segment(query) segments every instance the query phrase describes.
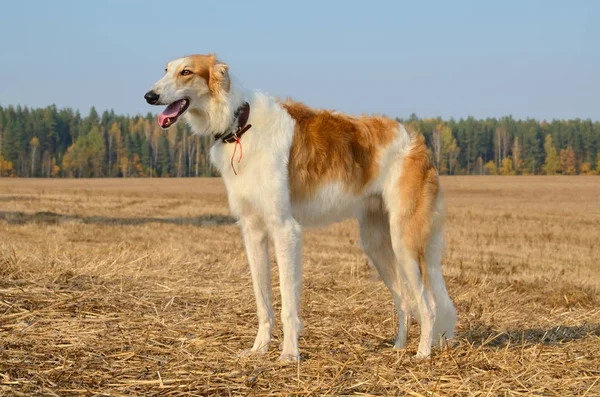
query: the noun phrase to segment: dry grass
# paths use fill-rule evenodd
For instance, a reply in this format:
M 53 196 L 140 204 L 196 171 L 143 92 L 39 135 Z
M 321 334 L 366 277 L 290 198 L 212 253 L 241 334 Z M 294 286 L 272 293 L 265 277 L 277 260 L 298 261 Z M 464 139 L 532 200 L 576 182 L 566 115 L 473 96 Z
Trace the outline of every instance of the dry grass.
M 279 365 L 276 343 L 266 357 L 236 358 L 236 353 L 252 344 L 256 328 L 255 307 L 239 229 L 230 223 L 225 195 L 220 180 L 75 180 L 61 181 L 0 179 L 0 395 L 349 395 L 542 395 L 547 396 L 600 395 L 600 208 L 600 184 L 596 178 L 502 177 L 443 178 L 448 206 L 447 249 L 444 272 L 459 315 L 457 344 L 427 361 L 412 361 L 418 338 L 418 326 L 413 326 L 407 353 L 391 349 L 397 321 L 389 293 L 375 277 L 357 246 L 356 224 L 348 221 L 322 230 L 310 230 L 305 234 L 303 313 L 306 331 L 299 344 L 305 359 L 297 365 Z M 278 287 L 275 265 L 272 282 Z

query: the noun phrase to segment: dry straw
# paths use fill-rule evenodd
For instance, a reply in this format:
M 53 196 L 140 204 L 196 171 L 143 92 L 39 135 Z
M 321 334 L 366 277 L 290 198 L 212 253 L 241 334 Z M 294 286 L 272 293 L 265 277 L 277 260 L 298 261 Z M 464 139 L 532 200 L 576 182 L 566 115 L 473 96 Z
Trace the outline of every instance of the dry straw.
M 600 251 L 597 245 L 600 230 L 599 183 L 589 183 L 594 178 L 444 178 L 448 207 L 448 247 L 444 265 L 448 286 L 460 316 L 455 344 L 444 350 L 436 349 L 431 360 L 414 361 L 419 326 L 412 326 L 408 351 L 396 351 L 391 348 L 397 321 L 389 293 L 370 269 L 357 246 L 356 223 L 345 222 L 326 229 L 306 231 L 302 312 L 306 331 L 300 342 L 302 362 L 284 365 L 277 362 L 280 327 L 268 356 L 237 359 L 236 353 L 251 345 L 256 329 L 255 307 L 239 231 L 227 216 L 226 199 L 219 180 L 119 181 L 0 181 L 0 396 L 85 396 L 326 395 L 493 396 L 533 395 L 548 396 L 600 396 Z M 275 265 L 272 284 L 278 288 Z

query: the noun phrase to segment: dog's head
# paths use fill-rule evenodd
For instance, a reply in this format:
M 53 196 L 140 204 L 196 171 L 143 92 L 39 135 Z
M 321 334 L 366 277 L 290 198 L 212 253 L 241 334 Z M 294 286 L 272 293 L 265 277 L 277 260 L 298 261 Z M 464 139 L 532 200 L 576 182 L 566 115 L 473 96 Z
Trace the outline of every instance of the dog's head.
M 203 113 L 208 112 L 215 103 L 222 102 L 230 89 L 230 80 L 228 72 L 228 67 L 225 63 L 218 61 L 214 55 L 193 55 L 174 60 L 168 63 L 164 77 L 155 83 L 151 90 L 146 93 L 144 97 L 150 105 L 167 105 L 166 109 L 158 115 L 158 124 L 163 128 L 167 128 L 174 124 L 186 111 Z

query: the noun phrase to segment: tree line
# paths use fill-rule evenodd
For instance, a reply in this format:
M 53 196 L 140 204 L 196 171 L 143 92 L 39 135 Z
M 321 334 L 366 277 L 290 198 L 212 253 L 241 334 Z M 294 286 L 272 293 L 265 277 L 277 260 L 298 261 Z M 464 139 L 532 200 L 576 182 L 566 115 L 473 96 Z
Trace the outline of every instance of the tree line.
M 76 110 L 68 108 L 59 109 L 54 105 L 43 108 L 32 108 L 17 106 L 0 107 L 0 177 L 189 177 L 217 175 L 207 159 L 212 138 L 193 135 L 185 122 L 166 130 L 160 129 L 153 114 L 130 116 L 117 115 L 112 111 L 105 111 L 100 115 L 93 106 L 85 118 Z M 481 119 L 469 118 L 456 120 L 422 119 L 413 114 L 407 120 L 398 119 L 410 129 L 423 134 L 429 146 L 432 159 L 441 174 L 458 175 L 520 175 L 543 174 L 591 175 L 600 173 L 600 123 L 587 119 L 540 121 L 534 119 L 516 120 L 511 117 Z
M 41 177 L 169 177 L 214 176 L 215 172 L 211 167 L 207 157 L 209 148 L 212 143 L 209 138 L 192 135 L 185 123 L 180 123 L 166 131 L 158 126 L 154 114 L 133 117 L 117 115 L 112 111 L 105 111 L 100 115 L 93 106 L 85 118 L 77 111 L 69 108 L 59 109 L 53 105 L 44 108 L 32 109 L 19 106 L 0 107 L 0 176 Z
M 450 175 L 554 175 L 558 174 L 573 175 L 591 175 L 600 174 L 600 122 L 587 119 L 540 121 L 534 119 L 516 120 L 512 117 L 477 119 L 471 117 L 464 119 L 445 121 L 441 119 L 420 119 L 413 114 L 407 120 L 400 120 L 410 129 L 424 134 L 434 161 L 440 173 Z

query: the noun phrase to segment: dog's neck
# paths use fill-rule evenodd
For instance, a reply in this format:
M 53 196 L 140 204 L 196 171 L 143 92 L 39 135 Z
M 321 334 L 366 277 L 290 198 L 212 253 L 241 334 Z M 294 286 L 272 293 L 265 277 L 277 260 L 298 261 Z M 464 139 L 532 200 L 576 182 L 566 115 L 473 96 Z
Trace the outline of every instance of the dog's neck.
M 200 135 L 222 136 L 236 129 L 238 124 L 239 109 L 243 106 L 246 101 L 243 90 L 238 86 L 232 82 L 229 92 L 223 94 L 218 98 L 214 98 L 205 102 L 200 107 L 192 107 L 185 113 L 184 117 L 191 128 L 193 133 Z
M 250 113 L 250 106 L 248 102 L 244 102 L 234 113 L 234 121 L 228 130 L 225 131 L 216 135 L 215 136 L 215 141 L 221 140 L 224 143 L 231 143 L 239 141 L 242 135 L 252 127 L 248 122 L 249 117 Z

